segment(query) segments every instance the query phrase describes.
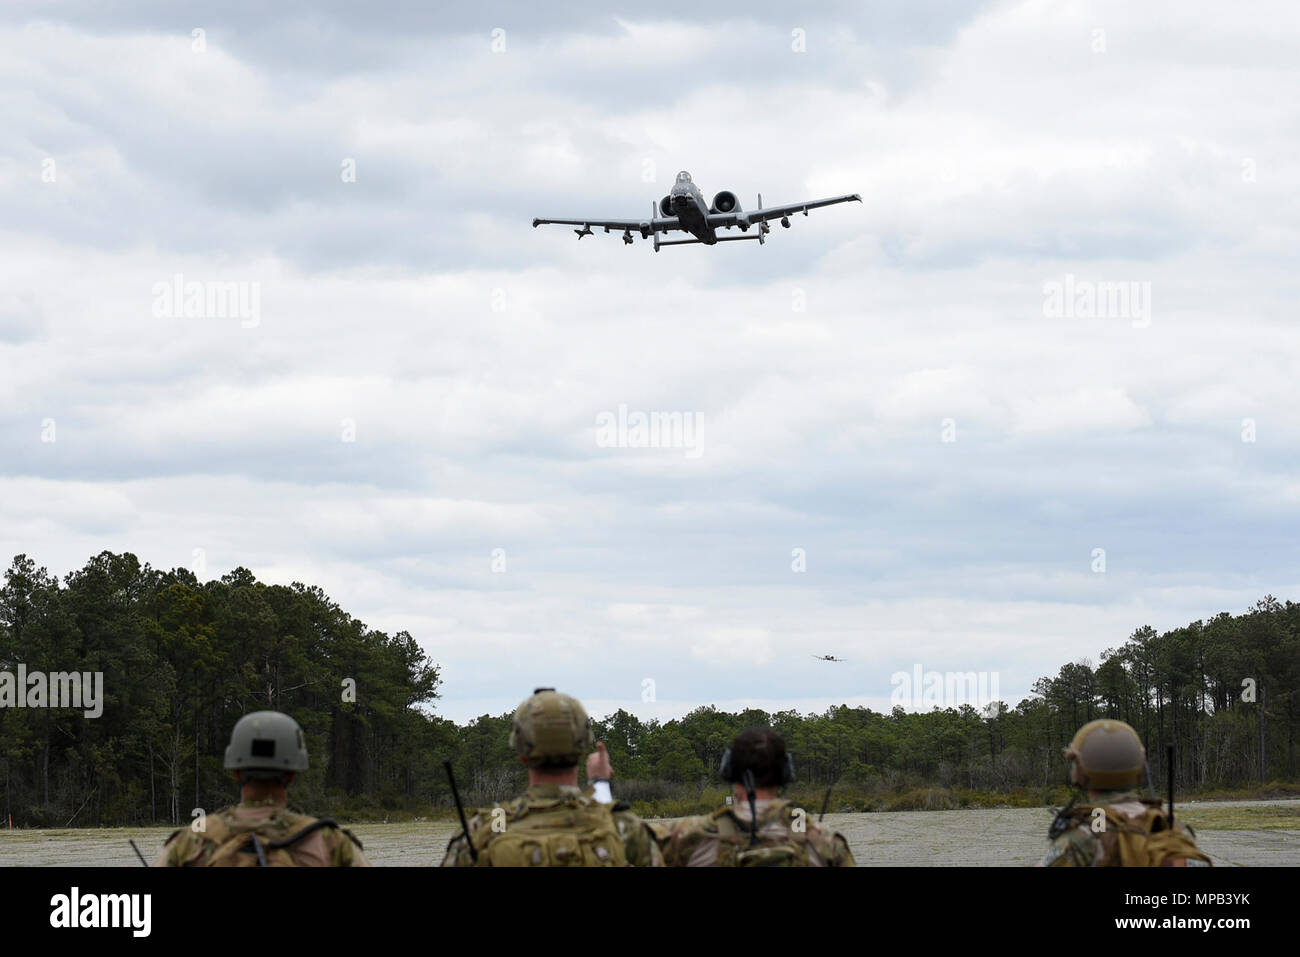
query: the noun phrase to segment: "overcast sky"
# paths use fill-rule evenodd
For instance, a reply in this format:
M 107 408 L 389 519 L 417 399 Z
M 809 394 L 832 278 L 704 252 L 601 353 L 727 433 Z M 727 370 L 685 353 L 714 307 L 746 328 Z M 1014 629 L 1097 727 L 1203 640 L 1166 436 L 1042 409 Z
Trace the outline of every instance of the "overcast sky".
M 1014 706 L 1038 677 L 1122 643 L 1141 624 L 1167 629 L 1274 596 L 1299 597 L 1300 285 L 1300 14 L 1292 3 L 831 3 L 812 13 L 784 3 L 549 5 L 6 2 L 0 15 L 0 556 L 24 552 L 62 576 L 104 548 L 213 578 L 243 564 L 265 582 L 312 582 L 373 628 L 411 631 L 444 674 L 439 713 L 457 720 L 507 710 L 539 684 L 579 694 L 593 711 L 670 718 L 703 704 L 811 711 L 846 702 L 887 710 L 896 670 L 996 672 L 1000 696 Z M 684 168 L 708 196 L 729 188 L 745 207 L 860 192 L 864 202 L 818 210 L 758 243 L 664 249 L 529 223 L 534 216 L 644 217 Z M 699 426 L 673 448 L 612 446 L 596 427 L 624 408 Z M 176 276 L 204 290 L 243 283 L 244 312 L 193 316 L 167 298 Z M 1100 283 L 1133 293 L 1126 310 L 1086 299 Z

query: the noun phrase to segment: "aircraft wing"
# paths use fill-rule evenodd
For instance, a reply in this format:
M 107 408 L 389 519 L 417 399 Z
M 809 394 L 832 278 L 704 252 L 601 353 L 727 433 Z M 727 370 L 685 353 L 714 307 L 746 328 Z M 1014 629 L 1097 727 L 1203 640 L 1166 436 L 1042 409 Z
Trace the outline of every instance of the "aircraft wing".
M 708 216 L 708 223 L 715 228 L 760 223 L 789 216 L 799 212 L 807 215 L 808 210 L 851 201 L 861 202 L 860 193 L 756 209 L 725 213 L 713 213 Z
M 579 226 L 585 229 L 602 228 L 607 232 L 612 230 L 640 232 L 644 238 L 652 232 L 663 232 L 683 229 L 676 217 L 656 217 L 652 219 L 574 219 L 570 218 L 562 219 L 535 218 L 531 221 L 534 228 L 542 224 L 557 224 Z

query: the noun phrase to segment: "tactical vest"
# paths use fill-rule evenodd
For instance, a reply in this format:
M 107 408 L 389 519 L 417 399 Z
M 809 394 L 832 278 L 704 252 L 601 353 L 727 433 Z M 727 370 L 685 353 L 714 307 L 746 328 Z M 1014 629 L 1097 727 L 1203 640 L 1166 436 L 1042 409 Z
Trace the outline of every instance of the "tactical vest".
M 1139 798 L 1145 809 L 1141 816 L 1131 817 L 1119 812 L 1109 805 L 1075 806 L 1067 816 L 1072 824 L 1088 828 L 1098 840 L 1104 852 L 1103 866 L 1143 867 L 1158 866 L 1183 866 L 1194 861 L 1212 867 L 1211 859 L 1196 847 L 1193 834 L 1182 825 L 1171 822 L 1159 799 Z M 1093 830 L 1094 808 L 1100 808 L 1104 814 L 1105 828 L 1099 831 Z
M 573 795 L 556 799 L 522 799 L 508 808 L 479 811 L 481 823 L 474 831 L 473 838 L 478 854 L 477 866 L 512 867 L 530 867 L 593 866 L 616 867 L 628 866 L 623 842 L 609 808 L 603 804 L 582 801 Z M 504 830 L 493 830 L 494 821 L 504 821 Z
M 792 830 L 789 808 L 790 804 L 780 806 L 775 817 L 782 824 L 783 835 L 769 825 L 773 822 L 774 816 L 769 812 L 760 817 L 757 841 L 752 840 L 750 831 L 739 826 L 732 812 L 727 810 L 715 814 L 713 823 L 716 828 L 716 840 L 719 846 L 716 866 L 761 867 L 798 867 L 815 866 L 807 832 L 799 833 Z
M 330 819 L 317 819 L 306 816 L 297 816 L 291 826 L 274 829 L 272 834 L 263 833 L 270 822 L 246 823 L 226 819 L 224 815 L 212 815 L 205 820 L 204 839 L 217 845 L 206 863 L 210 867 L 293 867 L 300 866 L 293 853 L 294 846 L 301 840 L 322 828 L 338 829 L 337 823 Z

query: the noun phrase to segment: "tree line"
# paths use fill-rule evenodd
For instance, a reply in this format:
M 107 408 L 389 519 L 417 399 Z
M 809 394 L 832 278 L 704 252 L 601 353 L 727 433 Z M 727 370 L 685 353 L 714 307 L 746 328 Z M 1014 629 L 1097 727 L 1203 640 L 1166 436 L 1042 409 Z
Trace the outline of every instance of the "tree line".
M 467 802 L 487 805 L 526 787 L 526 773 L 508 744 L 510 714 L 484 715 L 461 726 L 433 714 L 441 677 L 409 632 L 378 632 L 348 614 L 313 585 L 265 585 L 244 567 L 203 583 L 188 569 L 156 570 L 129 554 L 102 552 L 60 581 L 23 554 L 14 558 L 0 589 L 0 671 L 103 672 L 103 712 L 94 719 L 72 709 L 0 707 L 4 813 L 17 826 L 111 826 L 185 822 L 196 807 L 211 810 L 232 801 L 232 783 L 222 764 L 229 731 L 241 714 L 268 708 L 290 712 L 303 726 L 313 764 L 291 791 L 295 805 L 314 811 L 364 816 L 425 813 L 452 807 L 441 763 L 450 758 Z M 696 710 L 678 720 L 644 721 L 622 709 L 594 722 L 618 772 L 619 792 L 649 811 L 672 812 L 670 798 L 714 793 L 718 761 L 736 732 L 751 724 L 772 724 L 786 737 L 802 786 L 867 796 L 927 787 L 1008 795 L 1021 789 L 1044 793 L 1065 783 L 1062 749 L 1082 723 L 1102 716 L 1132 723 L 1147 745 L 1154 784 L 1163 785 L 1165 747 L 1173 744 L 1180 788 L 1231 789 L 1296 778 L 1297 697 L 1300 680 L 1300 605 L 1267 597 L 1239 616 L 1226 613 L 1161 634 L 1144 625 L 1094 666 L 1085 660 L 1068 663 L 1019 703 L 883 713 L 837 705 L 822 713 Z

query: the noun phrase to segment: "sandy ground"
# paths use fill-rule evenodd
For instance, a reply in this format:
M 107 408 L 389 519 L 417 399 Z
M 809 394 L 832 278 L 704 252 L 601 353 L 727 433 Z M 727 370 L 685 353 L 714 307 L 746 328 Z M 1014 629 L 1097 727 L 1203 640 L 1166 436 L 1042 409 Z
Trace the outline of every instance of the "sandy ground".
M 860 866 L 1022 866 L 1034 863 L 1043 853 L 1050 812 L 1045 809 L 983 809 L 946 811 L 827 814 L 825 824 L 844 833 Z M 1254 802 L 1193 802 L 1179 807 L 1184 819 L 1196 827 L 1198 815 L 1207 826 L 1197 827 L 1198 843 L 1218 865 L 1300 866 L 1300 828 L 1250 828 L 1252 817 L 1291 812 L 1300 807 L 1300 801 Z M 0 830 L 0 866 L 140 866 L 127 840 L 132 838 L 151 861 L 173 828 L 123 828 L 55 830 Z M 361 824 L 352 829 L 364 843 L 367 856 L 376 866 L 426 866 L 439 864 L 448 839 L 459 829 L 454 823 L 438 821 L 421 823 Z

